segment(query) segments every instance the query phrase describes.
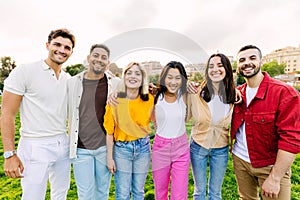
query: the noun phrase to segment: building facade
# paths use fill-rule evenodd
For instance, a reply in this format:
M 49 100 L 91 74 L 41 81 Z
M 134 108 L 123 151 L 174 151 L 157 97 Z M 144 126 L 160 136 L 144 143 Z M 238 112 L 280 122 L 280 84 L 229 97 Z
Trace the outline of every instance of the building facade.
M 299 47 L 292 47 L 290 46 L 285 48 L 279 49 L 276 50 L 267 55 L 263 56 L 263 62 L 266 63 L 271 62 L 274 60 L 275 60 L 279 63 L 277 64 L 286 64 L 285 73 L 292 73 L 298 71 L 300 71 L 300 44 Z

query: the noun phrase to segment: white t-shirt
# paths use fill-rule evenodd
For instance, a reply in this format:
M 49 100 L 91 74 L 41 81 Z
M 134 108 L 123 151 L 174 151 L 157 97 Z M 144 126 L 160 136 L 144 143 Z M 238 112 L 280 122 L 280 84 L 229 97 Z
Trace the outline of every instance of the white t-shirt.
M 230 111 L 230 108 L 229 104 L 227 104 L 223 103 L 218 95 L 213 95 L 211 101 L 207 103 L 209 107 L 210 110 L 212 123 L 215 124 L 220 120 L 227 116 Z
M 156 134 L 165 138 L 176 138 L 182 135 L 186 132 L 185 122 L 186 112 L 186 105 L 183 100 L 181 95 L 175 102 L 171 103 L 166 102 L 164 98 L 163 99 L 161 94 L 158 98 L 157 103 L 155 106 L 155 113 L 156 123 L 157 127 Z
M 233 148 L 233 154 L 242 159 L 245 161 L 250 163 L 250 160 L 248 150 L 246 137 L 245 122 L 243 122 L 243 123 L 239 128 L 236 134 L 236 141 Z M 248 107 L 250 103 L 257 93 L 258 87 L 254 88 L 251 88 L 247 86 L 246 89 L 246 101 L 247 107 Z
M 15 94 L 23 96 L 20 107 L 20 113 L 21 125 L 20 132 L 21 136 L 32 137 L 44 137 L 57 135 L 66 133 L 67 103 L 67 80 L 70 76 L 62 70 L 57 80 L 55 73 L 42 59 L 41 61 L 19 66 L 15 68 L 4 82 L 4 90 L 8 91 Z

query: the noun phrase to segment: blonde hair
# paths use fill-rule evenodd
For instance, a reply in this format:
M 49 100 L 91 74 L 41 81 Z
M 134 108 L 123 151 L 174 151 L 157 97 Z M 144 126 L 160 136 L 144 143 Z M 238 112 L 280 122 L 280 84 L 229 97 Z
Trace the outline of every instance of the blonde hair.
M 142 74 L 142 83 L 139 89 L 139 95 L 142 100 L 147 101 L 148 99 L 149 89 L 149 85 L 147 73 L 145 69 L 140 63 L 136 62 L 130 62 L 123 70 L 122 79 L 123 79 L 120 83 L 120 84 L 117 90 L 118 94 L 119 97 L 124 98 L 125 98 L 127 94 L 126 93 L 125 76 L 126 72 L 132 67 L 135 65 L 139 68 Z

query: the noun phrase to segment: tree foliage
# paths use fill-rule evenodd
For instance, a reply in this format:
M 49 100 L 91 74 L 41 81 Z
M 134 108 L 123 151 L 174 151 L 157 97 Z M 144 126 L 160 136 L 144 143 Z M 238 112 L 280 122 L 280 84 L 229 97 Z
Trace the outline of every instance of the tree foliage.
M 66 67 L 65 70 L 68 74 L 69 73 L 72 77 L 73 76 L 83 71 L 84 69 L 85 71 L 85 66 L 82 64 L 74 64 L 76 65 L 71 65 Z
M 204 78 L 203 77 L 201 73 L 200 72 L 196 72 L 194 73 L 193 73 L 192 77 L 190 79 L 191 81 L 196 82 L 202 82 Z
M 154 74 L 156 75 L 149 75 L 149 82 L 152 83 L 156 85 L 158 84 L 159 74 Z
M 263 64 L 262 69 L 261 67 L 262 71 L 266 71 L 271 77 L 273 77 L 277 75 L 284 74 L 285 64 L 277 64 L 279 63 L 275 60 L 274 60 L 271 62 Z
M 1 58 L 0 78 L 0 88 L 2 91 L 3 87 L 3 84 L 4 80 L 8 77 L 10 72 L 16 67 L 16 62 L 9 56 L 4 56 L 2 57 Z

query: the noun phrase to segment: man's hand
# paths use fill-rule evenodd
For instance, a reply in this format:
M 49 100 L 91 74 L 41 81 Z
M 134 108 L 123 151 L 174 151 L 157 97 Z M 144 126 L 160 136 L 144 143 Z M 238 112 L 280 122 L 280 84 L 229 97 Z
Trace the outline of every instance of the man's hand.
M 9 158 L 4 160 L 4 167 L 5 175 L 11 178 L 23 178 L 23 176 L 21 174 L 23 173 L 24 169 L 23 165 L 21 161 L 17 155 L 13 155 L 13 156 Z
M 274 198 L 278 198 L 278 196 L 280 189 L 280 180 L 279 178 L 275 178 L 271 173 L 262 185 L 262 195 L 266 196 L 267 197 Z
M 290 167 L 295 159 L 296 155 L 296 154 L 285 151 L 281 149 L 279 149 L 277 155 L 276 161 L 269 175 L 262 185 L 261 187 L 262 195 L 272 198 L 278 198 L 278 195 L 280 191 L 280 183 L 282 178 L 290 169 Z

